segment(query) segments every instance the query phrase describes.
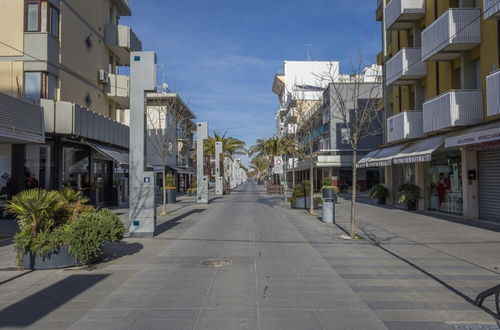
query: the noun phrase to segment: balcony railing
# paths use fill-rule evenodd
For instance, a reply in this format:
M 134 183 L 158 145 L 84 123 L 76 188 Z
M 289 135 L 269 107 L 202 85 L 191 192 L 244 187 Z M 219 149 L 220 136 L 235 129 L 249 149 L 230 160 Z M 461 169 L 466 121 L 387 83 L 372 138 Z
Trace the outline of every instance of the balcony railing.
M 113 74 L 109 74 L 109 88 L 107 94 L 110 98 L 125 108 L 129 108 L 130 95 L 130 91 L 129 82 L 130 80 L 128 76 Z
M 386 30 L 408 29 L 412 26 L 415 20 L 419 20 L 421 18 L 425 15 L 425 0 L 391 0 L 387 5 L 385 9 L 385 26 Z
M 483 98 L 481 90 L 453 90 L 436 97 L 428 101 L 423 104 L 423 114 L 424 132 L 427 133 L 437 131 L 443 129 L 476 124 L 482 121 L 483 115 Z
M 387 141 L 389 143 L 402 140 L 419 138 L 424 136 L 423 129 L 423 115 L 422 111 L 406 111 L 393 116 L 387 119 Z
M 419 79 L 427 75 L 427 65 L 421 61 L 421 48 L 404 48 L 388 61 L 386 67 L 386 85 L 396 84 L 401 85 L 407 84 Z
M 142 51 L 142 44 L 139 38 L 138 38 L 130 27 L 123 25 L 116 25 L 109 23 L 105 27 L 105 37 L 106 43 L 110 48 L 118 57 L 120 59 L 120 63 L 124 65 L 129 65 L 130 61 L 130 52 L 135 51 Z
M 483 14 L 484 19 L 499 19 L 500 17 L 500 0 L 483 0 L 484 16 Z
M 436 60 L 438 61 L 447 60 L 451 60 L 459 56 L 461 51 L 468 50 L 481 43 L 481 30 L 479 18 L 481 14 L 480 9 L 472 8 L 455 8 L 447 11 L 422 32 L 422 61 Z
M 496 70 L 498 71 L 494 72 L 487 77 L 487 116 L 500 115 L 500 70 Z

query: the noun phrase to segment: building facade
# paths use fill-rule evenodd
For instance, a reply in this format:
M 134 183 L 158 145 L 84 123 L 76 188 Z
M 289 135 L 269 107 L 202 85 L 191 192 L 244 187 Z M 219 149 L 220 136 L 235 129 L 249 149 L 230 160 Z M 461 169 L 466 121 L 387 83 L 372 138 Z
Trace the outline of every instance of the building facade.
M 383 46 L 378 58 L 379 63 L 384 65 L 384 105 L 387 118 L 385 129 L 385 145 L 362 160 L 365 166 L 383 166 L 385 170 L 385 183 L 394 196 L 402 183 L 411 183 L 420 187 L 424 197 L 418 204 L 418 209 L 460 216 L 465 218 L 500 222 L 500 195 L 496 189 L 500 183 L 499 169 L 500 165 L 500 75 L 497 69 L 500 64 L 499 38 L 500 24 L 498 20 L 500 9 L 500 0 L 449 0 L 443 1 L 421 0 L 415 1 L 379 1 L 376 17 L 382 22 Z
M 0 4 L 3 9 L 0 14 L 0 91 L 13 97 L 33 100 L 43 108 L 43 124 L 45 128 L 45 142 L 37 144 L 12 144 L 10 148 L 10 168 L 8 172 L 14 181 L 16 191 L 25 189 L 28 183 L 47 189 L 60 189 L 68 187 L 81 191 L 90 197 L 93 203 L 99 205 L 127 201 L 128 128 L 115 120 L 118 109 L 129 107 L 129 78 L 119 74 L 120 67 L 129 65 L 131 51 L 141 50 L 142 44 L 129 27 L 119 24 L 120 17 L 132 15 L 128 0 L 51 0 L 17 1 L 1 0 Z M 9 158 L 8 151 L 3 158 Z
M 347 189 L 352 185 L 352 150 L 348 137 L 349 127 L 345 127 L 344 122 L 338 114 L 338 106 L 340 99 L 348 103 L 347 107 L 353 111 L 360 108 L 362 102 L 368 101 L 378 105 L 378 99 L 382 96 L 380 69 L 377 65 L 364 69 L 362 74 L 354 76 L 341 74 L 338 62 L 284 62 L 284 74 L 276 76 L 273 87 L 273 92 L 278 95 L 280 104 L 276 117 L 277 129 L 277 136 L 290 136 L 295 139 L 304 151 L 304 156 L 299 159 L 289 160 L 287 182 L 310 180 L 310 169 L 312 160 L 315 189 L 319 189 L 326 178 L 331 178 L 334 185 Z M 374 184 L 379 182 L 380 172 L 378 168 L 364 168 L 358 171 L 358 179 L 356 183 L 361 191 L 365 191 Z M 364 139 L 360 142 L 357 159 L 360 159 L 370 151 L 378 147 L 382 142 L 382 125 L 377 124 L 372 129 L 379 132 L 368 139 Z

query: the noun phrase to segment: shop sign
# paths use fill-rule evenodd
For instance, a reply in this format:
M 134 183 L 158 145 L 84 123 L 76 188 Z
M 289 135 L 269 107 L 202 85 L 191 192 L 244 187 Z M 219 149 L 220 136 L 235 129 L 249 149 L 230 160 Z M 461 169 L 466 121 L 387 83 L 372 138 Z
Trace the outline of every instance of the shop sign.
M 473 133 L 454 137 L 446 138 L 445 148 L 455 147 L 459 147 L 473 144 L 477 144 L 484 143 L 492 141 L 500 140 L 500 128 L 497 128 L 489 130 L 475 133 Z

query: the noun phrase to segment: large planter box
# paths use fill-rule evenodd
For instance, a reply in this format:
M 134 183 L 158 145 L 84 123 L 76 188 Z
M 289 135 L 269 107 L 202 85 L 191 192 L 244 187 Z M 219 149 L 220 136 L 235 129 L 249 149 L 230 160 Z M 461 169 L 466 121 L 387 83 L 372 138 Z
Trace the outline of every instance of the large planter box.
M 299 209 L 308 209 L 310 206 L 310 197 L 297 197 L 292 205 L 292 208 Z M 315 200 L 313 200 L 313 208 L 316 209 L 318 208 L 318 202 Z
M 76 258 L 70 253 L 67 247 L 62 247 L 44 256 L 32 256 L 30 252 L 26 252 L 23 257 L 22 267 L 25 269 L 31 269 L 35 270 L 46 269 L 53 269 L 70 267 L 78 265 Z
M 172 189 L 168 189 L 166 190 L 167 194 L 167 203 L 170 204 L 175 204 L 176 202 L 176 190 Z

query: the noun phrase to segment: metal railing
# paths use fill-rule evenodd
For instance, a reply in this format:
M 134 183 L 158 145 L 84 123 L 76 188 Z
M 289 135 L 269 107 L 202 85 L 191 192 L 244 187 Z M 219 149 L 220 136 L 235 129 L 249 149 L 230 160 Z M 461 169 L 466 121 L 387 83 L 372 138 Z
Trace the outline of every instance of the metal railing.
M 491 116 L 500 114 L 500 70 L 498 70 L 487 76 L 487 97 L 486 95 L 487 103 L 487 116 Z
M 453 51 L 457 51 L 470 49 L 472 45 L 481 43 L 481 30 L 479 18 L 481 14 L 480 9 L 472 8 L 454 8 L 447 11 L 422 32 L 422 60 L 426 61 L 442 51 L 447 49 L 450 45 L 454 45 Z M 463 43 L 463 47 L 457 46 Z
M 427 65 L 421 61 L 421 48 L 403 48 L 386 63 L 386 85 L 388 86 L 401 79 L 418 79 L 424 77 L 427 73 Z
M 387 121 L 387 142 L 393 142 L 402 140 L 407 139 L 419 138 L 424 136 L 423 129 L 423 115 L 422 111 L 406 111 L 388 118 Z
M 484 15 L 483 16 L 484 19 L 496 18 L 500 18 L 500 0 L 483 0 Z
M 483 118 L 483 98 L 481 90 L 452 90 L 428 101 L 423 104 L 423 124 L 425 133 L 437 131 L 446 128 L 471 125 L 481 122 Z
M 390 29 L 402 16 L 406 14 L 411 15 L 407 18 L 405 18 L 405 22 L 409 19 L 416 19 L 421 16 L 417 14 L 425 14 L 425 0 L 391 0 L 387 5 L 385 9 L 385 30 Z

